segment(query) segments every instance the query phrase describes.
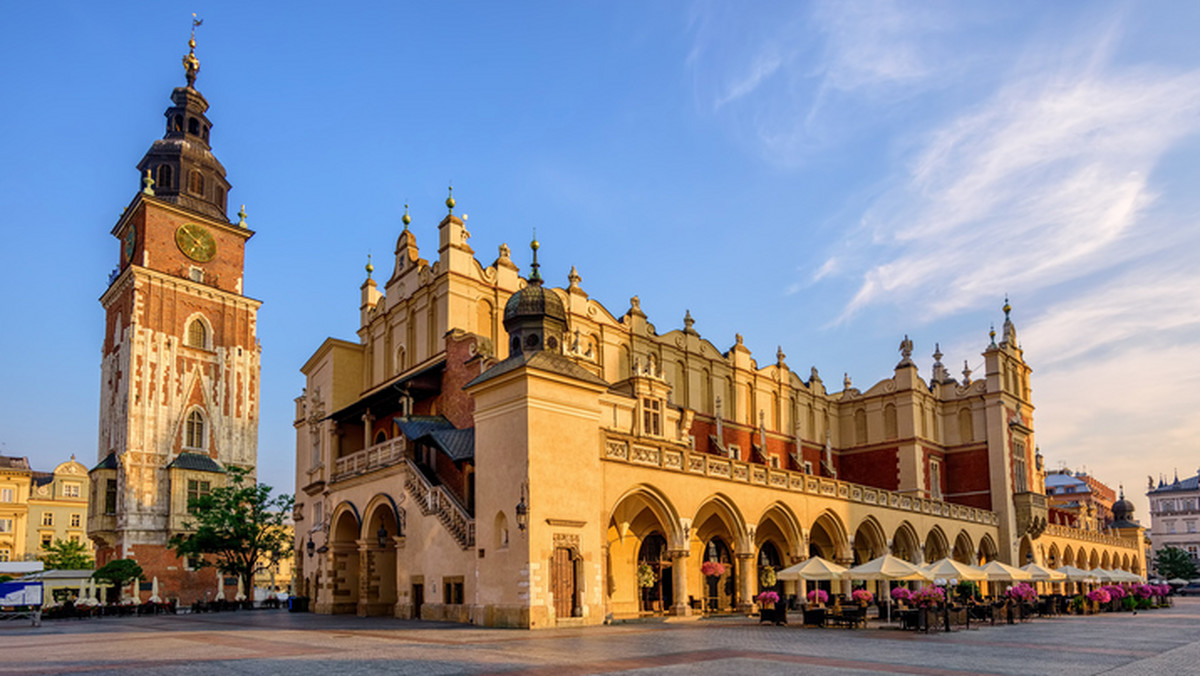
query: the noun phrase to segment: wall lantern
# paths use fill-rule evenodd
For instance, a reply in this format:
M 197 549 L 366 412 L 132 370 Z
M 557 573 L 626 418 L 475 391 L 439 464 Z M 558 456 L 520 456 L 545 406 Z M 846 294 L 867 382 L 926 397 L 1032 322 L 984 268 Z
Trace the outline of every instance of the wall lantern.
M 386 549 L 388 540 L 388 533 L 385 526 L 381 525 L 376 534 L 380 548 Z
M 314 555 L 315 547 L 314 543 L 310 534 L 306 547 L 307 554 L 310 558 Z
M 526 485 L 523 483 L 521 487 L 521 493 L 520 500 L 515 509 L 516 519 L 519 530 L 525 531 L 528 525 L 528 507 L 526 499 Z

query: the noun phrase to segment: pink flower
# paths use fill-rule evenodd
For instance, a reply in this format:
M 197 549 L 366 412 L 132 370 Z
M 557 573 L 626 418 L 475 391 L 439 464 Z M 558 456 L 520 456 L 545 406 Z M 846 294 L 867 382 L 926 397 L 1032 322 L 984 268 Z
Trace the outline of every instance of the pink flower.
M 852 598 L 856 601 L 862 603 L 869 603 L 873 601 L 874 597 L 870 591 L 863 589 L 857 589 L 852 592 Z
M 815 589 L 807 593 L 807 600 L 811 603 L 826 603 L 828 600 L 828 593 L 823 590 Z
M 767 590 L 761 593 L 754 600 L 761 605 L 773 605 L 779 601 L 779 596 L 776 592 Z
M 701 567 L 701 571 L 703 575 L 711 577 L 718 577 L 723 575 L 726 571 L 726 566 L 722 563 L 714 561 L 707 561 L 702 563 Z
M 912 598 L 912 592 L 906 587 L 897 587 L 892 589 L 890 593 L 893 600 L 900 601 L 910 601 Z
M 1099 588 L 1089 593 L 1087 597 L 1094 602 L 1105 604 L 1111 602 L 1111 596 L 1105 589 Z

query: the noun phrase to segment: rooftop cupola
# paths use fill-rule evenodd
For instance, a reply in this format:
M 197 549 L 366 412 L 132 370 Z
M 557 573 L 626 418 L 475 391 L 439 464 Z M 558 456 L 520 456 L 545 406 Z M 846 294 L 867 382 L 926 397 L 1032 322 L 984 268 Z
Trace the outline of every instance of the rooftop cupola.
M 503 323 L 510 337 L 510 348 L 509 357 L 544 350 L 556 352 L 560 349 L 559 343 L 567 328 L 566 314 L 563 302 L 553 290 L 544 287 L 537 260 L 538 242 L 535 238 L 531 243 L 533 258 L 527 286 L 511 296 L 505 306 Z
M 187 86 L 175 88 L 171 95 L 172 106 L 165 111 L 166 127 L 163 138 L 154 142 L 137 166 L 140 181 L 148 173 L 154 181 L 154 197 L 182 206 L 212 217 L 227 221 L 226 211 L 227 197 L 230 185 L 226 179 L 224 168 L 211 152 L 210 135 L 212 124 L 205 115 L 209 105 L 205 98 L 193 87 L 201 64 L 195 53 L 195 29 L 202 22 L 194 19 L 188 54 L 183 57 Z

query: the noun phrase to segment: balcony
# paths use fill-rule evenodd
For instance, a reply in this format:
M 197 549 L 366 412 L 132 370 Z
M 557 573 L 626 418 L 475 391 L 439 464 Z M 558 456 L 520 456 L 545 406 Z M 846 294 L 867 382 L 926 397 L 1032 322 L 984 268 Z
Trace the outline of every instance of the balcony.
M 1043 494 L 1029 491 L 1013 494 L 1013 501 L 1015 512 L 1017 532 L 1021 534 L 1029 533 L 1033 538 L 1037 538 L 1046 530 L 1048 523 L 1048 516 L 1047 497 Z
M 406 450 L 406 440 L 402 435 L 360 451 L 335 459 L 333 475 L 331 481 L 336 482 L 401 463 Z

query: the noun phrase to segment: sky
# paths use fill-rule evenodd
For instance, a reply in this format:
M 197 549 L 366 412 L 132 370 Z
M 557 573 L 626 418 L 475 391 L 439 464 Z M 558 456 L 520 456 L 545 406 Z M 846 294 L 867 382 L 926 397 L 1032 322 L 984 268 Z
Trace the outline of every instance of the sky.
M 1192 476 L 1200 467 L 1200 95 L 1200 5 L 1193 3 L 610 2 L 268 3 L 18 3 L 7 8 L 0 29 L 0 211 L 5 219 L 0 275 L 6 330 L 1 331 L 0 454 L 27 456 L 42 471 L 74 455 L 89 465 L 96 460 L 104 289 L 120 253 L 110 230 L 139 187 L 135 165 L 161 132 L 172 87 L 181 86 L 191 12 L 199 13 L 197 88 L 209 99 L 213 150 L 228 170 L 230 214 L 244 203 L 255 235 L 247 247 L 245 291 L 263 302 L 258 323 L 263 358 L 258 473 L 266 484 L 293 490 L 293 401 L 304 385 L 299 368 L 327 336 L 356 340 L 360 287 L 368 254 L 386 279 L 406 202 L 425 258 L 436 257 L 436 227 L 450 183 L 481 263 L 490 264 L 502 242 L 524 268 L 535 227 L 544 277 L 558 287 L 576 265 L 585 291 L 620 316 L 635 293 L 660 333 L 679 327 L 688 309 L 702 335 L 724 350 L 740 332 L 761 365 L 772 364 L 777 346 L 804 378 L 814 365 L 831 384 L 848 374 L 862 391 L 891 375 L 901 338 L 911 336 L 923 376 L 929 378 L 936 343 L 954 375 L 966 364 L 980 375 L 990 324 L 1002 324 L 1005 296 L 1030 366 L 1038 443 L 1050 467 L 1089 471 L 1111 485 L 1124 484 L 1147 525 L 1146 476 Z

